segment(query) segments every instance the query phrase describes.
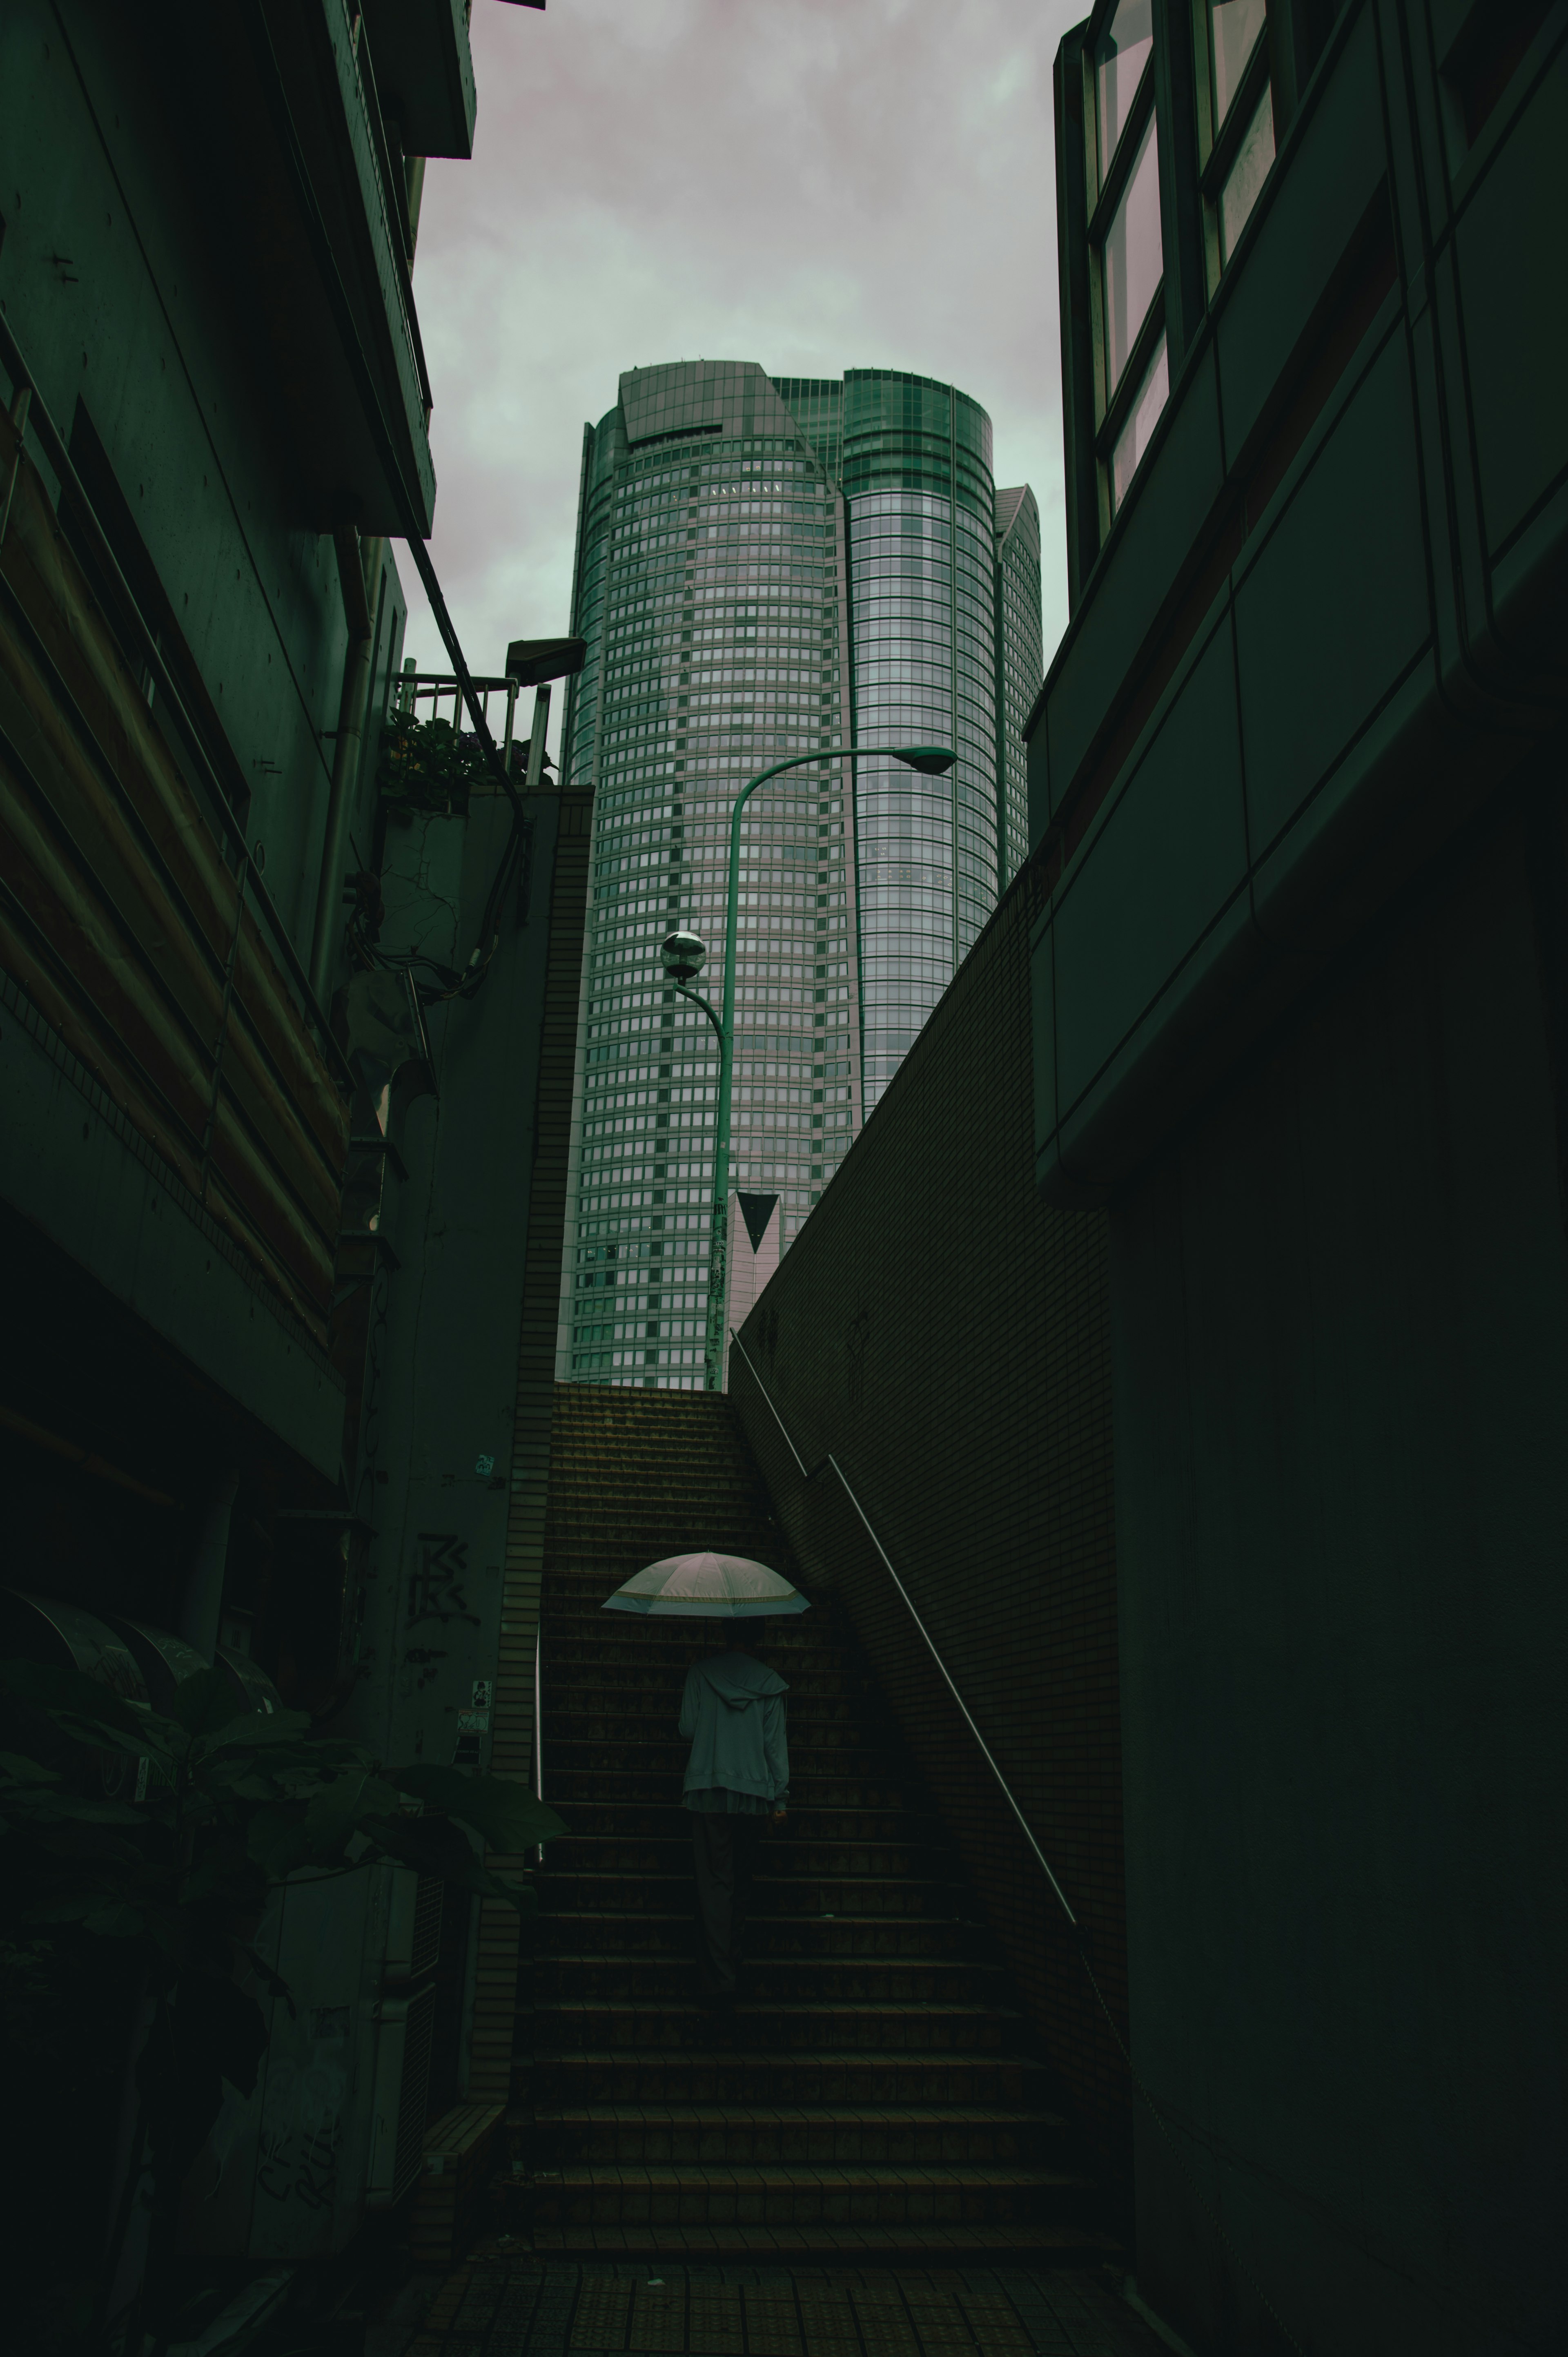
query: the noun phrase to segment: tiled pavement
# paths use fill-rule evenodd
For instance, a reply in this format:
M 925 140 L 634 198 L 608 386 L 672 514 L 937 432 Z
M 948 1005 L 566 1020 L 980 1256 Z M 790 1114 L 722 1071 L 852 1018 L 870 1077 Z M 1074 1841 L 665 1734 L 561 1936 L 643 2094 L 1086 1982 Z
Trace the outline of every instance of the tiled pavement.
M 601 2357 L 601 2352 L 642 2352 L 688 2357 L 1163 2357 L 1162 2345 L 1100 2274 L 1081 2269 L 802 2266 L 792 2270 L 757 2265 L 693 2266 L 553 2263 L 481 2254 L 446 2280 L 402 2357 Z

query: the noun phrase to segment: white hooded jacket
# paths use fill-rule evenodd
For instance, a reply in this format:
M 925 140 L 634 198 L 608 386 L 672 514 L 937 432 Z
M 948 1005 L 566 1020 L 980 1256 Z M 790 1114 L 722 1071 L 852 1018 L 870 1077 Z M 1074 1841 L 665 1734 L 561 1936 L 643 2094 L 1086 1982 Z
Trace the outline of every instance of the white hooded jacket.
M 721 1789 L 746 1794 L 772 1806 L 782 1806 L 788 1800 L 789 1770 L 784 1701 L 788 1684 L 773 1670 L 743 1652 L 726 1651 L 697 1663 L 687 1673 L 678 1731 L 693 1742 L 682 1790 L 687 1793 Z

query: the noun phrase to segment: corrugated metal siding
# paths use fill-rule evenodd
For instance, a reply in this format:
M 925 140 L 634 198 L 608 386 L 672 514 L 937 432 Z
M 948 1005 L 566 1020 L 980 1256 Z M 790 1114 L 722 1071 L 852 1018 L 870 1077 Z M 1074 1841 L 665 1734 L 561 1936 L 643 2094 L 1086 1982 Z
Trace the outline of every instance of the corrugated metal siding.
M 241 1243 L 319 1341 L 325 1343 L 349 1114 L 200 806 L 120 652 L 30 463 L 23 459 L 0 563 L 0 958 L 146 1139 Z M 9 476 L 16 441 L 9 420 L 0 416 L 0 481 Z

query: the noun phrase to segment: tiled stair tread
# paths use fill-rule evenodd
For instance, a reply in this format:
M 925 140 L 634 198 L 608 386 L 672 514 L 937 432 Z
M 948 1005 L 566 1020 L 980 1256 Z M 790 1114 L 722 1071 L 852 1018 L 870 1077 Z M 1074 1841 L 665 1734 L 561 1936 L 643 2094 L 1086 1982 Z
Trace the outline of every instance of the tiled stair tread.
M 566 1636 L 553 1609 L 546 1605 L 545 1630 L 553 1636 L 552 1667 L 556 1673 L 584 1672 L 584 1693 L 619 1696 L 630 1692 L 642 1692 L 650 1649 L 646 1641 L 618 1640 L 598 1621 L 578 1639 Z M 822 1688 L 824 1700 L 855 1699 L 843 1678 L 836 1656 L 824 1646 L 813 1660 L 771 1644 L 768 1655 L 800 1676 L 830 1681 Z M 660 1654 L 660 1663 L 678 1667 L 682 1656 Z
M 751 1962 L 810 1972 L 874 1965 L 883 1970 L 907 1966 L 950 1973 L 1004 1975 L 1000 1965 L 965 1957 L 888 1954 L 862 1956 L 799 1954 L 775 1957 L 752 1956 Z M 550 1951 L 549 1961 L 573 1966 L 628 1966 L 654 1962 L 683 1965 L 688 1960 L 677 1953 L 654 1956 L 644 1951 L 609 1950 L 587 1951 L 568 1948 Z
M 818 1846 L 872 1841 L 896 1848 L 918 1847 L 929 1863 L 927 1878 L 943 1884 L 952 1881 L 957 1862 L 931 1822 L 914 1809 L 902 1809 L 868 1790 L 863 1781 L 824 1780 L 832 1798 L 807 1797 L 793 1786 L 788 1835 L 769 1845 L 770 1854 L 786 1857 L 803 1842 Z M 639 1801 L 618 1809 L 600 1793 L 583 1790 L 590 1779 L 583 1773 L 560 1771 L 547 1779 L 547 1796 L 564 1809 L 569 1802 L 571 1833 L 557 1839 L 548 1856 L 552 1862 L 575 1856 L 576 1843 L 639 1841 L 681 1846 L 682 1867 L 690 1868 L 691 1819 L 679 1802 Z M 857 1821 L 876 1821 L 862 1834 L 851 1829 Z
M 927 2073 L 942 2063 L 941 2054 L 924 2050 L 915 2052 L 880 2050 L 801 2047 L 781 2051 L 752 2048 L 734 2050 L 703 2049 L 700 2061 L 704 2070 L 742 2072 L 760 2066 L 789 2076 L 801 2076 L 812 2071 L 885 2076 L 890 2072 Z M 663 2075 L 674 2066 L 690 2067 L 696 2057 L 675 2057 L 669 2049 L 626 2047 L 548 2050 L 538 2060 L 552 2076 L 609 2070 L 628 2074 L 642 2071 Z M 965 2050 L 950 2058 L 955 2067 L 966 2072 L 980 2071 L 994 2076 L 1012 2071 L 1038 2078 L 1043 2068 L 1034 2058 L 999 2049 L 984 2054 Z
M 600 1741 L 602 1727 L 639 1745 L 667 1744 L 677 1747 L 683 1757 L 688 1746 L 677 1729 L 680 1693 L 672 1678 L 668 1692 L 641 1696 L 642 1707 L 636 1706 L 619 1690 L 609 1690 L 602 1699 L 568 1711 L 553 1710 L 549 1722 L 553 1745 Z M 874 1731 L 867 1728 L 849 1699 L 814 1707 L 797 1702 L 791 1690 L 789 1700 L 789 1723 L 796 1748 L 802 1750 L 811 1743 L 831 1740 L 836 1748 L 858 1748 L 875 1752 L 883 1749 Z
M 822 2015 L 902 2018 L 927 2018 L 955 2020 L 983 2019 L 1016 2023 L 1020 2017 L 998 2006 L 939 2000 L 850 2000 L 812 2003 L 784 2001 L 758 2006 L 739 2002 L 733 2010 L 736 2022 L 805 2019 Z M 651 2001 L 607 1996 L 603 1998 L 553 1998 L 532 2007 L 534 2013 L 559 2016 L 576 2011 L 616 2016 L 655 2012 L 685 2019 L 709 2018 L 694 2000 L 661 1999 Z
M 979 1971 L 997 1969 L 975 1964 L 957 1938 L 934 1945 L 931 1924 L 918 1917 L 875 1916 L 843 1923 L 779 1916 L 754 1916 L 747 1933 L 750 1961 L 772 1970 L 793 1963 L 874 1964 L 933 1961 Z M 626 1968 L 641 1964 L 692 1964 L 691 1928 L 666 1919 L 628 1917 L 618 1926 L 596 1926 L 553 1943 L 544 1955 L 556 1964 L 616 1964 Z M 908 1944 L 901 1944 L 897 1935 L 908 1926 L 911 1934 Z M 963 1927 L 938 1926 L 939 1930 L 956 1932 Z M 551 1917 L 553 1927 L 572 1920 Z
M 874 1977 L 883 1994 L 849 1999 L 853 2003 L 967 2004 L 990 2012 L 989 1992 L 1005 1995 L 1006 1983 L 995 1977 L 998 1969 L 961 1957 L 928 1957 L 874 1953 L 792 1952 L 780 1954 L 754 1954 L 748 1970 L 758 1983 L 752 2004 L 742 2008 L 752 2017 L 824 2007 L 842 2010 L 846 1981 Z M 690 1982 L 691 1960 L 678 1952 L 621 1950 L 611 1953 L 582 1954 L 568 1951 L 552 1958 L 553 1994 L 570 1994 L 571 1977 L 580 1975 L 585 2002 L 597 2003 L 612 1980 L 621 1985 L 612 1993 L 644 2005 L 656 1991 L 660 2001 L 684 1995 Z M 923 1975 L 917 1986 L 911 1975 Z
M 553 2190 L 591 2190 L 619 2185 L 681 2192 L 721 2186 L 739 2191 L 812 2190 L 858 2191 L 925 2188 L 1082 2190 L 1092 2181 L 1076 2171 L 1005 2164 L 854 2165 L 833 2163 L 694 2164 L 592 2163 L 571 2160 L 547 2179 Z
M 845 1844 L 854 1863 L 835 1856 L 789 1877 L 758 1878 L 754 1884 L 754 1910 L 758 1919 L 783 1911 L 787 1901 L 794 1902 L 793 1911 L 811 1919 L 819 1915 L 824 1896 L 844 1900 L 844 1910 L 877 1913 L 902 1921 L 930 1913 L 930 1887 L 906 1878 L 876 1874 L 853 1845 Z M 589 1905 L 618 1887 L 624 1891 L 627 1878 L 613 1866 L 607 1871 L 560 1871 L 554 1887 L 565 1913 L 575 1912 L 577 1904 Z M 663 1912 L 668 1900 L 690 1889 L 690 1877 L 672 1873 L 649 1877 L 650 1910 Z M 546 1897 L 542 1920 L 552 1923 L 555 1919 Z
M 642 1733 L 633 1728 L 617 1732 L 610 1718 L 596 1730 L 581 1721 L 573 1730 L 547 1729 L 546 1772 L 605 1767 L 618 1761 L 627 1780 L 627 1798 L 634 1801 L 643 1793 L 661 1799 L 667 1792 L 680 1794 L 690 1746 L 672 1731 Z M 811 1772 L 820 1777 L 830 1773 L 843 1782 L 852 1769 L 875 1779 L 883 1757 L 883 1747 L 847 1728 L 832 1728 L 810 1738 Z M 797 1759 L 805 1754 L 807 1739 L 797 1727 L 791 1731 Z M 650 1792 L 650 1779 L 660 1778 L 660 1783 Z
M 911 1825 L 933 1827 L 932 1840 L 945 1849 L 933 1812 L 907 1799 L 887 1777 L 852 1776 L 792 1767 L 790 1813 L 797 1826 L 802 1817 L 845 1811 L 900 1817 Z M 678 1781 L 665 1796 L 644 1792 L 628 1801 L 626 1797 L 624 1770 L 582 1765 L 570 1770 L 551 1759 L 550 1789 L 564 1792 L 568 1776 L 577 1811 L 615 1811 L 621 1823 L 639 1811 L 657 1810 L 665 1813 L 671 1825 L 683 1834 L 688 1830 Z M 819 1795 L 848 1787 L 863 1797 L 852 1801 L 829 1799 Z M 571 1838 L 578 1837 L 575 1816 Z
M 847 1913 L 826 1915 L 798 1914 L 785 1917 L 755 1912 L 750 1919 L 750 1929 L 760 1934 L 769 1928 L 818 1929 L 831 1924 L 835 1930 L 878 1929 L 892 1921 L 908 1932 L 928 1936 L 940 1932 L 948 1934 L 971 1928 L 961 1919 L 938 1913 L 891 1918 L 885 1915 Z M 691 1932 L 691 1911 L 569 1910 L 549 1910 L 549 1923 L 559 1932 L 576 1925 L 607 1936 L 617 1927 L 670 1926 L 689 1936 Z M 552 1948 L 552 1954 L 565 1954 L 565 1950 Z
M 587 1631 L 575 1652 L 599 1652 L 599 1659 L 593 1664 L 594 1688 L 585 1688 L 584 1708 L 617 1706 L 630 1694 L 652 1695 L 654 1706 L 664 1710 L 677 1709 L 685 1674 L 694 1657 L 688 1651 L 656 1656 L 649 1646 L 618 1646 L 596 1631 Z M 543 1697 L 546 1730 L 556 1722 L 564 1701 L 562 1686 L 587 1670 L 588 1663 L 571 1657 L 547 1609 L 543 1623 L 541 1667 L 545 1681 Z M 802 1687 L 829 1674 L 826 1667 L 801 1661 L 770 1645 L 766 1656 L 785 1680 L 794 1700 Z M 856 1703 L 856 1695 L 830 1690 L 822 1697 L 826 1704 Z
M 822 1869 L 797 1865 L 800 1852 L 843 1849 L 861 1854 L 875 1852 L 895 1856 L 923 1846 L 910 1843 L 853 1839 L 836 1843 L 798 1833 L 780 1842 L 764 1858 L 754 1878 L 753 1888 L 790 1887 L 822 1879 Z M 554 1845 L 552 1855 L 556 1863 L 547 1873 L 543 1889 L 546 1895 L 553 1881 L 618 1882 L 624 1890 L 628 1878 L 621 1868 L 603 1870 L 592 1864 L 575 1862 L 578 1850 L 591 1853 L 618 1845 L 612 1835 L 574 1835 Z M 959 1887 L 940 1871 L 918 1874 L 889 1872 L 871 1878 L 858 1870 L 831 1878 L 886 1881 L 905 1889 L 937 1889 Z M 679 1884 L 683 1897 L 690 1899 L 689 1842 L 682 1825 L 680 1846 L 687 1854 L 681 1863 L 684 1871 L 649 1875 L 649 1883 Z
M 561 1690 L 564 1681 L 585 1675 L 581 1706 L 590 1708 L 619 1701 L 639 1689 L 632 1683 L 639 1676 L 644 1682 L 640 1691 L 657 1708 L 677 1704 L 684 1677 L 695 1656 L 693 1649 L 658 1650 L 646 1642 L 620 1643 L 596 1627 L 585 1627 L 580 1642 L 570 1645 L 547 1606 L 543 1620 L 541 1667 L 552 1675 L 543 1691 L 546 1727 L 554 1723 L 565 1698 Z M 837 1664 L 803 1660 L 771 1643 L 766 1652 L 796 1699 L 803 1686 L 835 1674 Z M 826 1705 L 857 1701 L 856 1695 L 832 1687 L 821 1697 Z M 574 1656 L 597 1653 L 594 1663 Z M 593 1684 L 585 1682 L 591 1665 Z
M 613 1664 L 639 1652 L 666 1659 L 692 1653 L 704 1643 L 706 1632 L 694 1621 L 664 1621 L 618 1612 L 606 1600 L 614 1592 L 619 1564 L 606 1563 L 574 1587 L 551 1571 L 542 1607 L 558 1647 L 581 1649 L 599 1641 L 610 1649 L 603 1658 Z M 769 1625 L 769 1650 L 779 1658 L 817 1663 L 836 1679 L 859 1674 L 829 1632 L 831 1619 L 813 1619 L 823 1608 L 814 1604 L 810 1614 Z
M 938 2250 L 956 2254 L 1065 2254 L 1113 2256 L 1122 2249 L 1114 2237 L 1092 2226 L 1058 2223 L 1021 2224 L 1001 2222 L 983 2224 L 918 2222 L 906 2227 L 864 2225 L 767 2226 L 739 2223 L 708 2227 L 650 2223 L 627 2226 L 535 2224 L 533 2243 L 539 2252 L 628 2255 L 695 2254 L 710 2255 L 864 2254 L 928 2257 Z
M 752 2126 L 998 2126 L 1059 2129 L 1066 2124 L 1061 2115 L 983 2105 L 884 2104 L 816 2105 L 663 2104 L 640 2103 L 539 2107 L 534 2115 L 540 2124 L 589 2126 L 611 2122 L 665 2126 L 726 2126 L 738 2122 Z
M 881 1838 L 895 1846 L 914 1847 L 932 1861 L 933 1879 L 947 1880 L 956 1856 L 945 1828 L 930 1809 L 901 1793 L 886 1773 L 865 1773 L 854 1760 L 816 1754 L 810 1769 L 797 1769 L 793 1758 L 787 1824 L 771 1832 L 762 1858 L 787 1857 L 800 1843 L 826 1839 L 848 1815 L 868 1815 L 887 1821 L 888 1830 Z M 690 1841 L 691 1826 L 683 1794 L 684 1759 L 656 1775 L 630 1776 L 610 1764 L 614 1747 L 607 1738 L 591 1748 L 601 1758 L 564 1760 L 558 1751 L 545 1754 L 546 1792 L 575 1803 L 567 1832 L 550 1851 L 552 1860 L 568 1853 L 575 1844 L 623 1836 L 628 1827 L 645 1829 L 657 1820 L 659 1839 Z

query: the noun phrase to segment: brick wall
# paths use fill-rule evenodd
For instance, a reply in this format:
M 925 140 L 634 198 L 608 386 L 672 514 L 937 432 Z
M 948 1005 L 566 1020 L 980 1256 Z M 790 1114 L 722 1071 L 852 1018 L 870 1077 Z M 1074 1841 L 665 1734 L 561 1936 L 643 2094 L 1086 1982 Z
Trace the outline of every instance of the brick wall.
M 1101 1983 L 1125 2036 L 1125 1959 L 1106 1225 L 1102 1215 L 1047 1209 L 1035 1187 L 1028 942 L 1035 880 L 1026 869 L 1007 894 L 741 1333 L 806 1467 L 834 1453 L 919 1611 L 1089 1936 Z M 1039 2032 L 1102 2168 L 1124 2181 L 1130 2147 L 1126 2077 L 1044 1878 L 833 1473 L 802 1478 L 741 1351 L 731 1351 L 731 1390 L 806 1579 L 840 1595 L 950 1822 Z

